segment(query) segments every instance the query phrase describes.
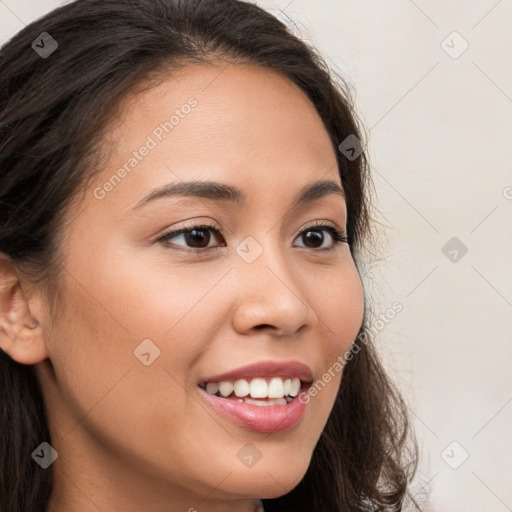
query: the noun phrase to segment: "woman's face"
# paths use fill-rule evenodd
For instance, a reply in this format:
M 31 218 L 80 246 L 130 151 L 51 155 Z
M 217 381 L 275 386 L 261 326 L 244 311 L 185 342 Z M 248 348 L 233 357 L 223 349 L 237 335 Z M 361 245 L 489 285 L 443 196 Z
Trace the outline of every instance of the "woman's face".
M 336 241 L 328 226 L 346 231 L 347 207 L 344 198 L 332 188 L 294 203 L 304 188 L 320 180 L 341 185 L 334 149 L 318 114 L 301 90 L 278 75 L 253 66 L 187 67 L 154 88 L 127 97 L 106 136 L 113 149 L 104 166 L 69 213 L 63 233 L 64 270 L 60 282 L 63 301 L 59 315 L 44 318 L 44 308 L 35 314 L 43 325 L 48 359 L 36 366 L 49 412 L 53 448 L 57 451 L 54 504 L 75 503 L 107 510 L 249 510 L 250 499 L 278 497 L 290 491 L 305 475 L 314 448 L 331 412 L 342 373 L 333 369 L 356 337 L 363 318 L 363 289 L 347 243 Z M 324 379 L 324 387 L 304 405 L 296 399 L 286 405 L 251 405 L 234 398 L 213 397 L 199 385 L 206 381 L 213 392 L 217 381 L 232 382 L 247 380 L 252 394 L 265 393 L 265 381 L 277 395 L 282 394 L 279 377 L 309 379 L 289 362 L 303 363 L 314 381 Z M 144 200 L 157 189 L 192 182 L 215 182 L 240 189 L 244 200 L 228 194 L 219 199 L 219 188 L 197 195 L 166 194 Z M 285 366 L 263 365 L 220 380 L 215 377 L 261 361 Z M 160 238 L 171 230 L 207 224 L 213 227 Z M 241 396 L 246 386 L 240 381 L 236 388 Z M 226 404 L 233 412 L 221 412 Z

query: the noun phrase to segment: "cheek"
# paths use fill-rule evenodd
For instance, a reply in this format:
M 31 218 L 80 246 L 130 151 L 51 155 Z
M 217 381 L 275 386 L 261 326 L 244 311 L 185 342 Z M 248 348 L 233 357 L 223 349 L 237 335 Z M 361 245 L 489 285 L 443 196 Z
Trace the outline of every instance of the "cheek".
M 314 306 L 319 322 L 319 328 L 324 334 L 324 354 L 328 357 L 324 361 L 328 368 L 336 360 L 338 355 L 342 355 L 350 348 L 358 333 L 364 317 L 364 294 L 362 284 L 355 264 L 351 263 L 335 274 L 331 273 L 318 290 L 315 301 Z
M 169 465 L 169 460 L 180 460 L 190 443 L 185 442 L 186 433 L 197 430 L 190 412 L 196 406 L 193 398 L 184 391 L 183 384 L 187 376 L 187 368 L 195 352 L 171 332 L 167 338 L 157 338 L 162 327 L 154 323 L 161 313 L 154 308 L 162 298 L 155 294 L 136 295 L 126 279 L 121 283 L 103 282 L 101 287 L 95 288 L 93 280 L 89 278 L 87 291 L 69 283 L 66 306 L 61 322 L 53 328 L 53 352 L 51 356 L 62 401 L 54 418 L 54 426 L 60 437 L 66 437 L 70 445 L 84 448 L 84 430 L 88 433 L 85 439 L 94 438 L 97 446 L 106 447 L 120 459 L 150 471 L 166 471 L 169 478 L 180 478 L 180 466 Z M 143 364 L 142 351 L 137 352 L 140 359 L 133 353 L 142 340 L 154 338 L 154 346 L 145 344 L 144 351 L 150 353 L 150 365 Z M 140 304 L 131 315 L 123 316 L 123 312 L 129 295 Z M 165 330 L 170 329 L 169 318 L 174 318 L 168 312 Z M 123 299 L 114 302 L 114 289 Z M 171 304 L 163 302 L 166 310 Z M 156 359 L 154 349 L 160 352 Z
M 69 412 L 61 418 L 58 430 L 63 436 L 78 424 L 79 418 L 100 417 L 106 432 L 111 421 L 113 432 L 135 412 L 139 410 L 138 418 L 143 422 L 151 417 L 148 411 L 157 411 L 155 389 L 159 392 L 161 400 L 182 400 L 178 392 L 179 385 L 165 369 L 174 375 L 177 371 L 168 361 L 186 358 L 185 344 L 175 344 L 172 351 L 163 342 L 162 332 L 167 332 L 184 312 L 176 298 L 178 294 L 172 290 L 163 298 L 163 287 L 155 289 L 147 284 L 148 269 L 123 266 L 119 259 L 115 261 L 106 254 L 95 251 L 94 260 L 103 264 L 94 266 L 92 258 L 74 259 L 75 265 L 69 265 L 65 281 L 61 284 L 65 290 L 62 315 L 49 334 L 50 346 L 50 358 L 54 367 L 59 388 Z M 149 359 L 142 355 L 149 352 L 151 365 L 142 364 Z M 158 365 L 164 358 L 167 364 Z
M 312 405 L 322 409 L 322 413 L 318 414 L 318 418 L 326 418 L 333 406 L 340 384 L 347 355 L 358 334 L 364 318 L 364 293 L 361 281 L 354 263 L 337 273 L 337 277 L 331 273 L 328 280 L 324 281 L 318 289 L 315 301 L 311 303 L 318 318 L 318 336 L 322 349 L 319 353 L 321 357 L 321 371 L 309 391 L 309 395 Z

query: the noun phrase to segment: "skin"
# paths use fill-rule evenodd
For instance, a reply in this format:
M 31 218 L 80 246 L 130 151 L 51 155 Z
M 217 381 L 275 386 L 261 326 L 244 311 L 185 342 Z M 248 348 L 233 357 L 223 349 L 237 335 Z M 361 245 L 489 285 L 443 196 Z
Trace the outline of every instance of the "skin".
M 49 413 L 52 446 L 59 454 L 52 466 L 55 482 L 48 511 L 162 512 L 166 511 L 253 512 L 256 499 L 278 497 L 292 490 L 305 475 L 314 448 L 330 414 L 341 379 L 340 371 L 309 403 L 301 423 L 286 432 L 266 434 L 248 430 L 219 415 L 198 395 L 198 380 L 261 360 L 297 360 L 311 366 L 316 381 L 349 349 L 362 323 L 364 305 L 362 283 L 346 242 L 335 245 L 328 231 L 320 230 L 324 240 L 313 246 L 302 231 L 316 220 L 346 230 L 347 210 L 343 197 L 333 193 L 293 210 L 290 206 L 302 186 L 321 179 L 330 179 L 341 185 L 334 148 L 317 112 L 301 90 L 279 75 L 250 65 L 188 66 L 153 88 L 124 98 L 119 116 L 104 135 L 113 150 L 89 189 L 67 214 L 62 246 L 65 266 L 58 283 L 63 299 L 58 316 L 48 311 L 42 289 L 27 282 L 5 258 L 1 260 L 0 337 L 1 347 L 18 363 L 35 364 Z M 240 187 L 248 197 L 245 205 L 188 197 L 163 197 L 135 210 L 134 206 L 156 187 L 191 179 L 219 181 Z M 104 184 L 146 140 L 149 135 L 192 95 L 199 103 L 143 160 L 102 199 L 95 198 L 93 189 Z M 183 234 L 166 243 L 155 240 L 167 231 L 206 222 L 215 224 L 222 235 L 211 232 L 207 256 L 180 251 L 188 246 Z M 150 339 L 160 350 L 160 356 L 146 367 L 133 353 L 143 339 Z M 248 235 L 255 239 L 264 252 L 249 264 L 234 250 Z M 237 458 L 237 451 L 252 442 L 263 455 L 250 469 Z

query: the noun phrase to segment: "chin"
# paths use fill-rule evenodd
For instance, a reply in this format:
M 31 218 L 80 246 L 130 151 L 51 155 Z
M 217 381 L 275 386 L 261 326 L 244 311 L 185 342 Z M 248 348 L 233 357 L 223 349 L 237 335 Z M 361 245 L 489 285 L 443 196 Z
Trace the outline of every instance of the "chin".
M 288 493 L 298 485 L 304 476 L 308 468 L 309 460 L 303 462 L 299 467 L 292 461 L 283 461 L 276 465 L 269 463 L 263 465 L 263 458 L 249 470 L 240 470 L 229 478 L 231 485 L 227 482 L 226 490 L 235 494 L 251 497 L 255 497 L 269 499 L 280 497 Z

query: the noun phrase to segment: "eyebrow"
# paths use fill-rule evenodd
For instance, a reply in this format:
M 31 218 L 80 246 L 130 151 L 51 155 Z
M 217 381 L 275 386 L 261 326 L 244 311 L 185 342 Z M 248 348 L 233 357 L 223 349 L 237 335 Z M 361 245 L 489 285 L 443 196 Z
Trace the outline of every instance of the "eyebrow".
M 139 202 L 133 209 L 138 209 L 147 204 L 157 199 L 165 197 L 180 196 L 203 198 L 218 201 L 226 201 L 241 205 L 245 204 L 246 198 L 244 191 L 237 187 L 223 183 L 212 181 L 189 181 L 166 185 L 153 191 Z M 320 180 L 307 185 L 300 190 L 295 199 L 292 208 L 298 207 L 300 205 L 312 202 L 325 196 L 332 194 L 336 194 L 345 199 L 345 193 L 337 182 L 329 180 Z

